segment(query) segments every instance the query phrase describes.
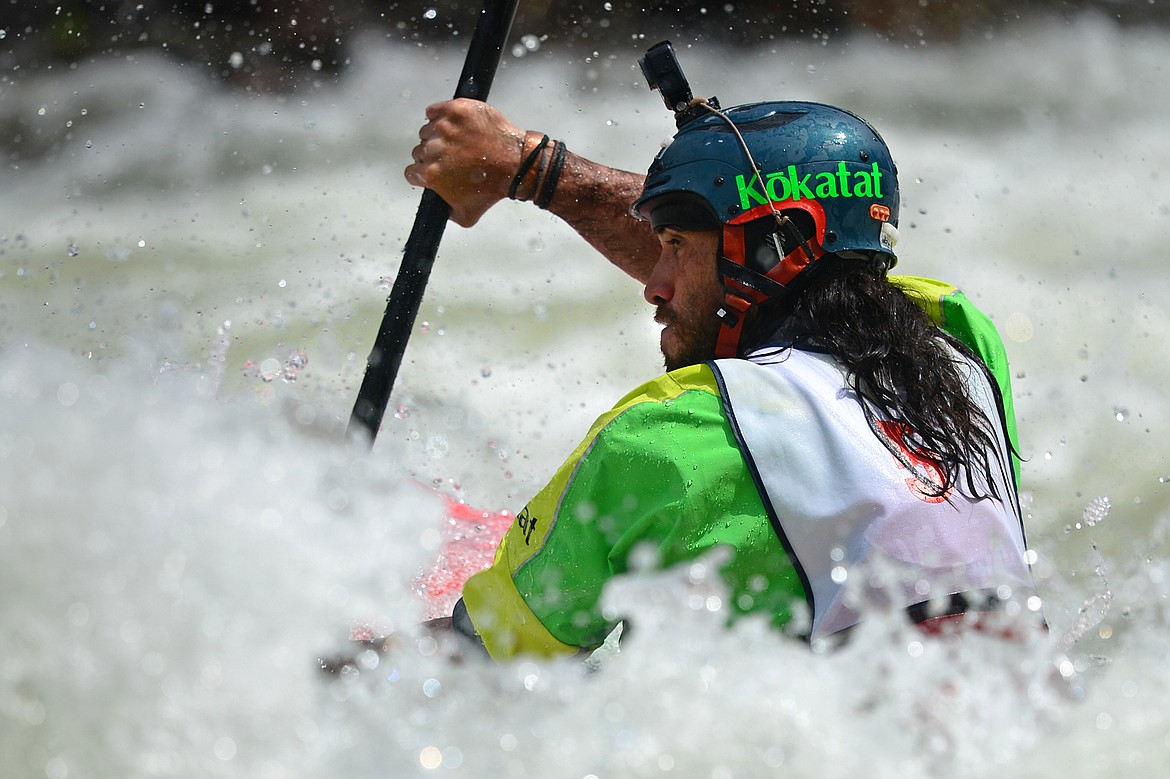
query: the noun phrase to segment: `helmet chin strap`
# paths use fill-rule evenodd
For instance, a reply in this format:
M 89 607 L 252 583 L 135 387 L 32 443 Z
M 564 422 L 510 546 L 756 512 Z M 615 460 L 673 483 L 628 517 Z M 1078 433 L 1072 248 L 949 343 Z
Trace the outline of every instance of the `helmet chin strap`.
M 743 220 L 724 225 L 717 268 L 724 290 L 724 303 L 716 313 L 722 324 L 716 344 L 716 358 L 738 357 L 745 321 L 751 308 L 768 300 L 782 300 L 793 294 L 794 290 L 790 285 L 799 275 L 826 254 L 819 241 L 806 239 L 788 217 L 778 212 L 772 207 L 770 214 L 765 212 L 764 217 L 775 216 L 779 229 L 763 238 L 768 247 L 776 253 L 777 262 L 763 275 L 746 267 L 746 251 L 744 225 L 753 219 L 752 214 L 743 214 Z M 787 230 L 797 247 L 784 256 L 779 230 Z
M 724 303 L 716 313 L 722 324 L 719 331 L 714 355 L 716 359 L 729 358 L 738 356 L 739 344 L 747 312 L 751 304 L 725 290 L 725 298 Z
M 715 354 L 716 358 L 736 357 L 739 353 L 740 342 L 747 316 L 752 307 L 770 299 L 777 299 L 789 295 L 789 289 L 779 282 L 748 270 L 741 264 L 721 254 L 718 261 L 719 275 L 723 282 L 724 296 L 723 304 L 716 313 L 722 324 L 717 340 Z

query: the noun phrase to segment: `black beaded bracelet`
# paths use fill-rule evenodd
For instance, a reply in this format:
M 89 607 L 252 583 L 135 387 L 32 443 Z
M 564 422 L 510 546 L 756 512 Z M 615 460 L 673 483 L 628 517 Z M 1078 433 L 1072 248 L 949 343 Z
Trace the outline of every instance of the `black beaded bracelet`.
M 556 147 L 554 151 L 551 165 L 547 175 L 539 186 L 539 192 L 534 199 L 535 205 L 540 208 L 547 210 L 555 193 L 556 187 L 563 168 L 567 149 L 563 141 L 556 141 Z

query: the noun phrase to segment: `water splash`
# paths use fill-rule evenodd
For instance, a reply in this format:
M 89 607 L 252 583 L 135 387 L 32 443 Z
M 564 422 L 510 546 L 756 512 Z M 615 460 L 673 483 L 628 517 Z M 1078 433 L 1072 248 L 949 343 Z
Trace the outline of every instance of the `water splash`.
M 250 360 L 246 361 L 243 366 L 243 375 L 249 378 L 256 378 L 268 383 L 279 379 L 286 383 L 292 384 L 296 382 L 300 371 L 304 369 L 308 363 L 307 353 L 302 349 L 297 349 L 290 353 L 288 357 L 282 362 L 274 358 L 268 358 L 257 364 Z
M 246 779 L 397 776 L 582 776 L 814 777 L 1060 779 L 1166 775 L 1170 759 L 1165 740 L 1170 569 L 1156 539 L 1165 500 L 1150 498 L 1152 468 L 1165 461 L 1164 366 L 1152 360 L 1164 322 L 1165 279 L 1145 268 L 1165 231 L 1165 205 L 1127 221 L 1130 263 L 1108 278 L 1091 262 L 1116 253 L 1115 229 L 1092 214 L 1168 171 L 1157 154 L 1132 167 L 1103 151 L 1118 137 L 1165 134 L 1165 83 L 1126 92 L 1115 85 L 1164 63 L 1170 38 L 1154 28 L 1132 34 L 1100 19 L 998 41 L 910 54 L 857 40 L 825 57 L 793 48 L 790 87 L 879 117 L 908 177 L 925 178 L 907 212 L 919 214 L 904 270 L 958 282 L 997 318 L 1027 310 L 1034 336 L 1011 349 L 1029 488 L 1035 489 L 1029 538 L 1040 547 L 1052 647 L 1012 647 L 977 638 L 954 648 L 875 621 L 840 653 L 818 655 L 754 622 L 723 631 L 726 608 L 710 611 L 713 594 L 671 572 L 629 580 L 606 607 L 632 618 L 626 644 L 593 672 L 574 662 L 450 667 L 420 638 L 360 682 L 321 683 L 311 662 L 358 618 L 410 623 L 419 609 L 412 578 L 434 561 L 441 513 L 401 476 L 426 455 L 432 393 L 459 393 L 449 354 L 470 370 L 490 363 L 502 391 L 455 398 L 499 423 L 477 441 L 500 439 L 519 485 L 493 461 L 458 474 L 476 500 L 517 507 L 592 419 L 656 365 L 624 311 L 623 287 L 531 211 L 498 211 L 444 243 L 447 282 L 433 291 L 477 305 L 451 305 L 443 320 L 468 340 L 426 339 L 428 379 L 409 387 L 413 414 L 381 437 L 374 456 L 324 444 L 275 408 L 184 392 L 192 372 L 128 374 L 110 357 L 79 366 L 21 336 L 46 302 L 44 263 L 58 260 L 69 235 L 97 262 L 69 264 L 85 283 L 43 336 L 66 352 L 107 355 L 153 293 L 165 288 L 219 317 L 249 322 L 270 316 L 272 279 L 297 271 L 322 292 L 297 299 L 296 320 L 325 325 L 306 349 L 315 355 L 366 353 L 340 331 L 382 313 L 379 298 L 357 257 L 396 255 L 418 197 L 368 170 L 368 159 L 407 158 L 414 139 L 364 131 L 421 113 L 428 77 L 459 64 L 431 47 L 357 46 L 349 87 L 276 100 L 206 91 L 148 53 L 7 83 L 5 118 L 78 94 L 94 106 L 141 91 L 150 108 L 107 120 L 96 110 L 83 131 L 91 152 L 63 144 L 41 165 L 22 164 L 0 210 L 40 242 L 0 241 L 6 271 L 0 315 L 10 336 L 0 353 L 0 622 L 8 627 L 0 671 L 0 750 L 13 777 L 196 775 Z M 547 96 L 548 130 L 587 132 L 587 116 L 627 118 L 592 140 L 599 157 L 642 171 L 666 130 L 644 92 L 593 78 L 594 91 L 555 89 L 582 77 L 553 54 L 537 69 L 510 69 L 499 89 Z M 1149 498 L 1111 516 L 1088 574 L 1052 563 L 1052 550 L 1087 538 L 1059 533 L 1063 516 L 1088 524 L 1078 490 L 1107 478 L 1111 495 Z M 508 322 L 535 271 L 523 243 L 532 232 L 558 262 L 537 295 L 548 300 L 547 325 Z M 270 176 L 218 177 L 229 152 L 243 161 L 280 160 Z M 486 306 L 508 348 L 467 349 Z M 614 348 L 612 329 L 580 326 L 576 305 L 618 323 L 631 348 Z M 732 52 L 695 46 L 692 74 L 715 73 Z M 540 350 L 580 360 L 570 381 L 558 382 Z M 1054 155 L 1097 185 L 1091 192 L 1049 172 Z M 774 87 L 774 73 L 743 72 L 744 95 Z M 890 77 L 858 91 L 856 76 L 877 60 Z M 976 247 L 979 261 L 954 265 L 954 246 Z M 209 205 L 238 201 L 248 218 L 218 214 Z M 201 323 L 187 343 L 201 353 L 209 336 Z M 235 247 L 265 244 L 241 263 Z M 360 241 L 362 250 L 335 249 L 331 241 Z M 260 205 L 286 222 L 260 222 Z M 402 72 L 413 91 L 383 76 Z
M 225 374 L 227 361 L 227 355 L 231 345 L 231 332 L 232 324 L 231 320 L 225 320 L 217 326 L 208 359 L 209 370 L 205 372 L 201 380 L 202 391 L 206 397 L 213 397 L 217 395 Z

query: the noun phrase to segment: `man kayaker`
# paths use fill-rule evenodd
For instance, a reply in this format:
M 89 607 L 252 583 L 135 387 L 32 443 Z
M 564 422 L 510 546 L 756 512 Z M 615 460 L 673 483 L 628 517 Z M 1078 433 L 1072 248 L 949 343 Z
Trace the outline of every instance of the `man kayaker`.
M 460 99 L 430 106 L 405 179 L 434 190 L 452 206 L 452 220 L 468 227 L 503 198 L 531 201 L 563 218 L 610 261 L 640 282 L 662 328 L 660 344 L 668 372 L 635 389 L 601 416 L 552 479 L 518 514 L 489 568 L 468 580 L 450 625 L 498 658 L 574 654 L 598 646 L 614 626 L 598 605 L 606 582 L 630 570 L 633 551 L 649 548 L 662 568 L 696 558 L 719 546 L 732 550 L 722 569 L 732 619 L 756 613 L 815 642 L 841 634 L 860 621 L 867 600 L 901 609 L 927 629 L 979 614 L 1037 611 L 1017 496 L 1013 414 L 1002 345 L 989 321 L 953 287 L 923 279 L 886 276 L 895 263 L 899 201 L 897 172 L 883 139 L 862 118 L 838 108 L 813 102 L 764 102 L 721 109 L 714 99 L 694 101 L 678 114 L 679 131 L 642 177 L 591 162 L 541 133 L 523 132 L 488 104 Z

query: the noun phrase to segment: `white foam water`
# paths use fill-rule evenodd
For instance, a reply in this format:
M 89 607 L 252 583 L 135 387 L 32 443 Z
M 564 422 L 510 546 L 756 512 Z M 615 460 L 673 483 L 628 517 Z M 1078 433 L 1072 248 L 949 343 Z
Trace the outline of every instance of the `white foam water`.
M 1165 279 L 1158 262 L 1169 209 L 1165 66 L 1170 34 L 1086 19 L 1006 30 L 993 39 L 907 49 L 854 39 L 760 50 L 679 49 L 697 93 L 717 93 L 725 105 L 778 96 L 823 100 L 855 109 L 881 128 L 901 168 L 903 205 L 900 271 L 953 280 L 994 317 L 1010 349 L 1021 428 L 1028 527 L 1051 633 L 1012 644 L 976 634 L 959 643 L 929 640 L 891 616 L 875 615 L 842 650 L 818 653 L 749 621 L 725 630 L 723 598 L 709 562 L 617 581 L 606 602 L 633 626 L 620 651 L 609 647 L 593 662 L 456 663 L 409 627 L 425 611 L 412 586 L 440 546 L 438 490 L 486 507 L 516 509 L 546 479 L 596 415 L 656 369 L 655 332 L 637 287 L 606 267 L 565 226 L 525 205 L 502 204 L 472 230 L 449 228 L 380 440 L 371 453 L 342 432 L 418 197 L 400 178 L 425 104 L 450 93 L 461 53 L 365 41 L 345 78 L 281 97 L 222 92 L 176 64 L 150 54 L 11 78 L 0 95 L 0 112 L 40 153 L 11 155 L 0 182 L 0 762 L 7 777 L 672 776 L 1075 777 L 1159 774 L 1170 766 L 1166 737 L 1166 413 Z M 564 137 L 570 148 L 633 170 L 644 167 L 672 126 L 629 57 L 575 54 L 570 62 L 547 48 L 502 67 L 494 98 L 518 123 Z M 404 637 L 389 657 L 361 656 L 359 673 L 323 676 L 316 659 L 345 650 L 351 625 L 370 622 Z

